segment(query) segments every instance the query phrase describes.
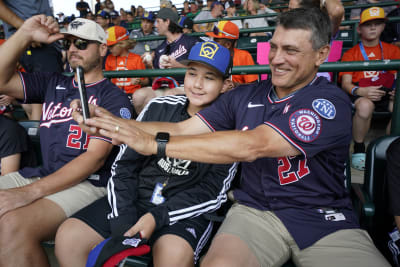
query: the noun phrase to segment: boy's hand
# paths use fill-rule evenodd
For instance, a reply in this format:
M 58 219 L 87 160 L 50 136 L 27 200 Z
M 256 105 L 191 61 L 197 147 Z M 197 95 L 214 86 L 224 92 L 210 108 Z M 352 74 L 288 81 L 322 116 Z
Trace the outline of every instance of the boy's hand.
M 386 92 L 382 90 L 381 91 L 382 86 L 369 86 L 367 87 L 359 87 L 356 92 L 357 94 L 357 95 L 361 96 L 366 97 L 372 101 L 380 101 L 383 96 L 386 95 Z
M 140 233 L 140 237 L 148 240 L 151 236 L 154 231 L 156 226 L 156 222 L 155 219 L 152 214 L 148 212 L 139 219 L 134 226 L 131 227 L 128 231 L 124 233 L 124 237 L 125 236 L 133 237 L 136 233 Z

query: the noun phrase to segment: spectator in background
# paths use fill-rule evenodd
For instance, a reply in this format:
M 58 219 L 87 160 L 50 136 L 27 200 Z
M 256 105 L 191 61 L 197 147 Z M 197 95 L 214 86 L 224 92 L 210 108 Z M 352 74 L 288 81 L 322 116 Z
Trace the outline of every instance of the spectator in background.
M 96 14 L 102 9 L 101 0 L 96 0 L 95 9 L 94 15 L 95 14 Z
M 90 9 L 90 8 L 88 3 L 83 0 L 80 0 L 80 1 L 76 3 L 76 9 L 79 11 L 80 15 L 81 18 L 85 18 L 87 13 L 92 11 Z
M 217 25 L 212 32 L 207 32 L 206 35 L 212 37 L 214 41 L 229 49 L 230 52 L 233 59 L 233 66 L 251 65 L 251 66 L 255 65 L 254 61 L 251 55 L 248 51 L 235 48 L 236 47 L 236 43 L 239 38 L 239 29 L 236 24 L 230 21 L 219 21 Z M 240 84 L 251 83 L 258 80 L 258 75 L 254 74 L 249 74 L 247 75 L 232 75 L 232 80 L 236 86 Z
M 396 2 L 392 0 L 358 0 L 353 4 L 355 5 L 372 4 L 379 3 L 392 2 Z M 353 20 L 358 20 L 360 19 L 360 15 L 363 10 L 364 9 L 358 8 L 353 8 L 352 10 L 351 8 L 350 19 Z M 396 8 L 396 3 L 395 5 L 380 7 L 384 9 L 385 13 L 385 14 L 389 14 L 390 12 Z
M 203 9 L 194 19 L 194 21 L 204 20 L 215 19 L 222 17 L 223 11 L 223 7 L 221 3 L 217 1 L 214 1 L 210 6 L 211 10 L 205 10 Z M 211 31 L 213 28 L 217 23 L 218 22 L 211 22 L 207 23 L 204 23 L 200 24 L 196 23 L 193 27 L 194 31 L 199 32 L 204 32 Z
M 153 60 L 144 62 L 147 67 L 156 69 L 165 68 L 185 68 L 186 66 L 178 62 L 187 58 L 191 49 L 199 40 L 197 37 L 183 34 L 181 26 L 179 24 L 179 15 L 171 9 L 167 8 L 162 8 L 158 13 L 156 21 L 156 26 L 159 34 L 167 37 L 166 38 L 159 47 L 156 48 L 154 55 Z M 183 76 L 178 75 L 167 79 L 168 85 L 166 88 L 158 88 L 163 86 L 164 77 L 158 77 L 161 79 L 155 79 L 152 87 L 146 87 L 136 91 L 133 96 L 133 101 L 135 109 L 138 114 L 148 102 L 151 99 L 157 96 L 178 94 L 183 93 Z M 155 83 L 156 80 L 160 81 L 162 83 Z
M 236 7 L 235 3 L 231 0 L 226 2 L 226 8 L 227 15 L 223 18 L 228 18 L 237 17 L 236 11 Z M 230 21 L 237 25 L 239 29 L 243 28 L 242 21 L 239 19 L 235 20 L 232 20 Z
M 206 6 L 201 8 L 201 11 L 211 11 L 211 7 L 212 3 L 216 0 L 206 0 Z
M 200 12 L 203 8 L 203 0 L 193 0 L 197 2 L 197 5 Z
M 127 20 L 126 15 L 127 15 L 125 10 L 122 8 L 120 8 L 119 14 L 120 12 L 120 17 L 121 21 L 126 21 Z
M 183 4 L 183 10 L 182 8 L 180 15 L 182 16 L 186 16 L 189 12 L 190 14 L 190 10 L 189 1 L 185 0 Z
M 192 19 L 197 16 L 200 12 L 200 10 L 199 10 L 197 2 L 194 0 L 192 0 L 190 3 L 190 12 L 185 16 Z
M 382 41 L 394 44 L 399 47 L 400 47 L 400 22 L 398 21 L 387 21 L 386 24 L 385 28 L 381 36 Z M 393 10 L 386 16 L 387 18 L 392 17 L 399 17 L 400 15 L 400 7 L 397 7 L 397 8 Z
M 135 19 L 136 17 L 136 9 L 135 5 L 131 5 L 131 8 L 130 9 L 132 14 Z
M 127 19 L 127 23 L 130 24 L 134 22 L 135 18 L 132 12 L 130 11 L 126 13 L 128 14 L 126 15 Z
M 269 26 L 267 20 L 263 17 L 259 17 L 261 18 L 256 18 L 244 19 L 243 24 L 245 29 L 250 29 L 262 27 L 267 27 Z M 256 15 L 265 14 L 265 11 L 261 10 L 259 5 L 259 1 L 257 0 L 246 0 L 244 4 L 244 5 L 243 9 L 246 10 L 248 15 Z M 249 34 L 251 35 L 249 36 L 267 36 L 271 34 L 272 33 L 262 32 L 253 32 Z
M 103 29 L 105 32 L 111 25 L 111 21 L 109 13 L 104 10 L 102 10 L 97 14 L 96 15 L 96 23 L 100 25 Z
M 277 15 L 277 12 L 275 10 L 271 9 L 268 7 L 269 3 L 269 0 L 260 0 L 259 3 L 260 10 L 267 14 L 273 14 Z M 276 19 L 276 16 L 267 16 L 269 17 L 265 17 L 270 27 L 271 22 L 274 23 L 275 23 Z
M 106 11 L 109 13 L 114 10 L 115 10 L 115 8 L 113 2 L 110 0 L 105 0 L 104 5 L 105 6 L 104 9 Z
M 143 15 L 145 11 L 144 8 L 140 5 L 139 5 L 136 10 L 136 14 L 134 15 L 138 18 L 141 18 Z
M 12 172 L 16 172 L 21 169 L 25 167 L 35 167 L 37 162 L 35 153 L 34 149 L 26 130 L 15 121 L 3 115 L 0 107 L 0 176 L 3 176 L 7 174 Z
M 183 16 L 181 16 L 179 20 L 179 24 L 181 27 L 184 34 L 188 34 L 193 32 L 193 20 L 187 17 Z
M 339 73 L 343 90 L 347 92 L 351 97 L 354 103 L 355 111 L 353 118 L 353 132 L 354 146 L 351 166 L 356 169 L 360 170 L 364 170 L 365 166 L 365 138 L 370 128 L 373 111 L 392 111 L 394 91 L 392 89 L 394 83 L 396 71 L 355 71 L 351 72 L 343 72 Z M 360 36 L 360 43 L 344 53 L 342 59 L 343 62 L 352 61 L 362 61 L 392 59 L 400 59 L 400 47 L 380 41 L 380 36 L 385 27 L 385 17 L 384 10 L 379 7 L 371 7 L 362 12 L 360 21 L 357 30 Z
M 110 13 L 111 24 L 114 26 L 120 26 L 126 28 L 124 29 L 128 29 L 129 25 L 125 22 L 127 21 L 122 21 L 120 16 L 117 11 L 116 12 L 115 10 Z
M 134 39 L 147 36 L 158 36 L 158 32 L 154 30 L 154 28 L 155 16 L 153 12 L 146 12 L 142 15 L 141 20 L 141 25 L 140 29 L 134 30 L 130 33 L 130 39 Z M 141 56 L 146 52 L 148 52 L 152 53 L 163 41 L 164 40 L 155 40 L 151 41 L 143 41 L 137 42 L 136 46 L 131 50 L 130 51 Z M 147 51 L 146 49 L 147 46 Z
M 129 39 L 129 35 L 126 29 L 120 26 L 113 26 L 107 29 L 107 45 L 111 54 L 108 55 L 106 59 L 105 66 L 105 71 L 118 71 L 127 70 L 146 69 L 140 56 L 134 53 L 130 53 L 128 49 L 132 49 L 135 45 L 135 40 Z M 132 94 L 138 89 L 148 84 L 148 78 L 128 78 L 112 78 L 111 81 L 120 88 L 123 89 L 130 99 L 132 98 Z

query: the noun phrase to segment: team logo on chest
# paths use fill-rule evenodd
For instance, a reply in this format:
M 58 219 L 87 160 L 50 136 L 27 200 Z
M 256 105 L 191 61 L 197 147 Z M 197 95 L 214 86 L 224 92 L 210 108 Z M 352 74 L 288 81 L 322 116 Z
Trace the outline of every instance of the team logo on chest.
M 329 100 L 323 99 L 316 99 L 312 102 L 312 106 L 315 111 L 322 117 L 326 119 L 334 119 L 336 115 L 336 111 L 335 107 Z
M 304 142 L 311 142 L 315 140 L 319 136 L 321 129 L 321 120 L 317 113 L 312 110 L 308 109 L 300 109 L 291 114 L 289 120 L 289 124 L 290 128 L 295 135 L 298 139 Z

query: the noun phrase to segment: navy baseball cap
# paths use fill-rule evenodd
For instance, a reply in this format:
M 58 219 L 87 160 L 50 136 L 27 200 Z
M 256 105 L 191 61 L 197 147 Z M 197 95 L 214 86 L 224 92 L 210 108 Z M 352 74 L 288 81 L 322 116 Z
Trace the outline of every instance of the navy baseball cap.
M 181 16 L 179 20 L 179 24 L 181 28 L 193 29 L 193 20 L 185 16 Z
M 96 15 L 96 16 L 100 16 L 104 18 L 105 19 L 109 19 L 110 17 L 109 13 L 103 10 L 99 11 Z
M 214 69 L 225 78 L 229 76 L 231 73 L 232 66 L 232 62 L 230 52 L 228 49 L 213 41 L 207 41 L 205 42 L 201 42 L 194 45 L 191 49 L 189 54 L 188 59 L 180 61 L 181 64 L 187 65 L 191 62 L 201 63 L 206 65 Z
M 153 12 L 149 12 L 145 11 L 142 16 L 141 18 L 144 19 L 154 22 L 155 18 L 154 14 Z
M 146 243 L 146 239 L 141 239 L 137 233 L 134 237 L 118 236 L 111 237 L 106 239 L 93 248 L 90 252 L 86 263 L 86 267 L 113 267 L 117 265 L 125 258 L 129 256 L 138 256 L 146 254 L 150 252 L 150 248 Z
M 119 13 L 116 11 L 114 10 L 110 12 L 110 16 L 111 18 L 115 18 L 119 16 Z
M 212 10 L 214 7 L 214 6 L 218 5 L 222 5 L 220 6 L 224 7 L 221 2 L 217 1 L 214 1 L 211 5 L 210 9 Z

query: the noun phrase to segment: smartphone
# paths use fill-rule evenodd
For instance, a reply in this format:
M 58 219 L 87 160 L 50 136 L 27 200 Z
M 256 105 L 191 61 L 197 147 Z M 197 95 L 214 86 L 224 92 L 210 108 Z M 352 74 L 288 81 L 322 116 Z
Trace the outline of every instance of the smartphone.
M 90 116 L 89 107 L 88 103 L 86 90 L 84 76 L 83 68 L 80 66 L 79 65 L 76 69 L 77 79 L 80 96 L 82 110 L 84 121 L 86 121 Z

